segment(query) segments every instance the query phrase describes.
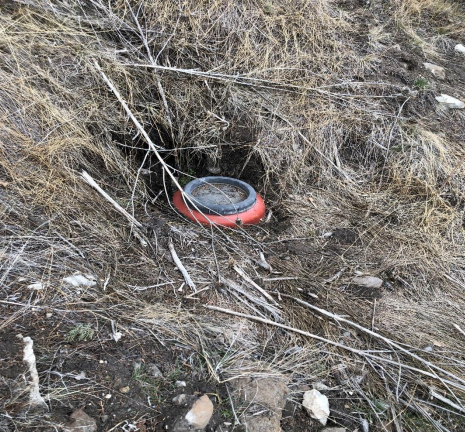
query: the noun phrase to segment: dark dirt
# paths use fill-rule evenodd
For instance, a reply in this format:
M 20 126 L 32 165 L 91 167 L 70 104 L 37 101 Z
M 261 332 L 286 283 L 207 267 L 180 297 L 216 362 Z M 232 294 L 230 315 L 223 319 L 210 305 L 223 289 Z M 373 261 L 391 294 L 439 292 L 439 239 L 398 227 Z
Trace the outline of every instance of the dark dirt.
M 109 430 L 119 425 L 135 424 L 141 430 L 162 431 L 183 410 L 172 403 L 172 398 L 181 393 L 196 395 L 208 394 L 215 406 L 215 413 L 206 431 L 213 432 L 217 425 L 228 420 L 220 413 L 228 411 L 221 408 L 227 399 L 226 388 L 206 381 L 192 371 L 190 364 L 185 361 L 188 355 L 194 354 L 177 347 L 164 347 L 148 337 L 136 334 L 128 335 L 116 343 L 108 337 L 108 329 L 103 325 L 90 341 L 66 342 L 63 332 L 51 330 L 48 335 L 35 325 L 17 320 L 10 331 L 0 333 L 0 409 L 11 415 L 20 415 L 28 407 L 23 376 L 27 371 L 22 359 L 22 341 L 15 336 L 21 332 L 34 340 L 34 351 L 36 356 L 40 382 L 50 390 L 49 412 L 43 414 L 43 418 L 50 424 L 59 425 L 67 422 L 70 414 L 77 409 L 82 409 L 96 420 L 99 432 Z M 163 374 L 162 378 L 153 377 L 150 373 L 150 364 L 156 364 Z M 0 423 L 0 430 L 9 432 L 14 425 Z M 185 381 L 188 386 L 178 388 L 175 381 Z M 32 422 L 31 427 L 19 430 L 36 430 Z M 77 379 L 83 372 L 86 378 Z M 49 329 L 56 328 L 51 321 Z M 14 397 L 22 392 L 21 398 Z
M 350 285 L 344 286 L 343 291 L 352 297 L 364 300 L 370 300 L 379 299 L 383 297 L 382 289 L 378 289 L 366 287 L 361 285 L 349 284 Z
M 219 205 L 236 204 L 244 200 L 247 196 L 246 192 L 239 188 L 234 186 L 220 183 L 210 183 L 207 185 L 203 185 L 196 188 L 192 193 L 193 196 L 199 199 L 204 205 L 212 204 Z

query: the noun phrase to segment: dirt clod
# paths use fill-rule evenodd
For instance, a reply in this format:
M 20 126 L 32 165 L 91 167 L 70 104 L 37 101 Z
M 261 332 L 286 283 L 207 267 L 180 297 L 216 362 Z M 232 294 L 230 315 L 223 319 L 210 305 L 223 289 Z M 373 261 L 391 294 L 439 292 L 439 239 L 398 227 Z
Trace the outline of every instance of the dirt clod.
M 64 432 L 93 432 L 97 431 L 97 425 L 96 420 L 91 417 L 81 409 L 77 409 L 70 416 L 69 422 L 64 425 Z
M 283 380 L 268 378 L 241 378 L 231 382 L 236 391 L 236 395 L 240 398 L 241 402 L 246 408 L 242 418 L 249 431 L 254 432 L 263 432 L 268 431 L 273 432 L 277 432 L 281 431 L 280 422 L 289 391 L 288 387 Z M 257 415 L 258 411 L 262 413 Z

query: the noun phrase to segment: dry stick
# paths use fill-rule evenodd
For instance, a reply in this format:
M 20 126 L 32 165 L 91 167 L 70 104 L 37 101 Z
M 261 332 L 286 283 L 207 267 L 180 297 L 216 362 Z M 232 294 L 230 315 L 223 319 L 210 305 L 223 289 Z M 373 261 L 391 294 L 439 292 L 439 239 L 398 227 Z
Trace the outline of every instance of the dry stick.
M 193 292 L 197 292 L 196 286 L 192 280 L 189 274 L 183 265 L 178 256 L 174 248 L 174 246 L 171 240 L 170 239 L 168 246 L 173 259 L 176 265 L 182 274 L 184 278 L 186 283 L 195 291 Z
M 120 213 L 127 218 L 130 223 L 135 226 L 134 231 L 135 236 L 140 242 L 144 247 L 147 246 L 147 242 L 143 238 L 139 230 L 143 225 L 122 207 L 102 189 L 90 175 L 84 170 L 81 175 L 84 180 L 92 187 L 104 198 L 113 205 L 116 210 Z
M 373 359 L 397 366 L 401 363 L 374 355 L 369 352 L 350 347 L 339 343 L 305 331 L 266 319 L 251 315 L 249 315 L 227 309 L 219 308 L 220 307 L 206 305 L 205 308 L 216 311 L 244 318 L 277 327 L 317 340 L 353 353 L 365 358 Z M 433 373 L 404 364 L 401 367 L 434 379 L 440 379 L 437 374 Z M 465 391 L 465 386 L 455 382 L 444 379 L 440 380 L 450 385 L 463 391 Z
M 134 124 L 146 141 L 149 147 L 153 152 L 157 158 L 163 168 L 163 172 L 167 173 L 177 188 L 182 194 L 183 198 L 187 199 L 191 203 L 192 203 L 197 211 L 198 209 L 194 202 L 184 192 L 182 187 L 177 180 L 169 168 L 169 167 L 157 150 L 164 150 L 162 147 L 155 145 L 143 127 L 131 111 L 125 101 L 122 97 L 118 91 L 102 70 L 96 60 L 94 60 L 94 64 L 96 68 L 100 73 L 103 79 L 108 86 L 110 88 L 121 104 L 129 117 L 130 117 Z
M 188 295 L 183 298 L 190 299 L 195 299 L 199 300 L 193 296 L 197 295 L 202 292 L 210 289 L 210 286 L 208 286 L 204 288 Z
M 273 278 L 262 278 L 262 281 L 265 282 L 283 281 L 296 280 L 300 279 L 300 277 L 277 277 Z
M 305 306 L 339 322 L 343 322 L 352 326 L 363 332 L 367 333 L 371 336 L 379 339 L 409 356 L 422 363 L 428 367 L 436 370 L 454 379 L 463 384 L 465 384 L 465 380 L 441 368 L 406 349 L 396 343 L 390 339 L 349 320 L 325 310 L 317 307 L 295 297 L 285 294 L 281 294 L 282 297 L 289 298 L 300 304 Z
M 240 287 L 233 281 L 229 279 L 221 277 L 220 281 L 229 288 L 234 290 L 238 292 L 243 295 L 251 301 L 257 305 L 262 307 L 272 314 L 274 317 L 280 318 L 279 310 L 274 306 L 268 304 L 265 300 L 255 297 L 244 290 Z
M 157 149 L 163 150 L 163 148 L 154 144 L 142 126 L 136 118 L 132 113 L 128 106 L 118 91 L 102 70 L 100 66 L 96 60 L 94 60 L 94 64 L 96 68 L 100 73 L 102 77 L 105 82 L 115 95 L 123 107 L 127 114 L 131 119 L 148 144 L 151 149 L 152 149 L 163 166 L 166 167 L 166 164 L 159 154 L 158 155 Z
M 98 192 L 108 201 L 115 207 L 115 209 L 128 219 L 134 225 L 139 228 L 142 228 L 142 224 L 139 222 L 104 191 L 96 182 L 86 171 L 82 171 L 82 176 L 85 181 Z
M 262 288 L 253 281 L 241 268 L 236 265 L 233 266 L 234 270 L 247 282 L 255 288 L 261 293 L 269 300 L 275 305 L 277 305 L 277 302 Z
M 213 72 L 207 72 L 196 69 L 186 69 L 173 67 L 163 66 L 156 64 L 130 63 L 124 63 L 123 66 L 152 68 L 158 70 L 168 71 L 178 73 L 230 82 L 234 82 L 242 85 L 246 85 L 258 87 L 263 87 L 278 90 L 285 90 L 287 89 L 305 91 L 313 91 L 325 95 L 332 96 L 343 99 L 347 97 L 354 99 L 358 98 L 375 99 L 384 99 L 401 96 L 403 94 L 399 93 L 385 96 L 381 95 L 360 95 L 340 94 L 332 93 L 322 89 L 329 88 L 337 88 L 348 83 L 341 83 L 315 87 L 302 86 L 288 83 L 284 83 L 258 78 L 241 75 L 236 75 L 224 74 Z M 396 87 L 396 85 L 383 83 L 369 82 L 351 82 L 350 85 L 385 85 L 391 87 Z
M 435 391 L 433 390 L 431 390 L 431 396 L 450 406 L 459 411 L 463 413 L 465 413 L 465 409 L 462 407 L 454 403 L 454 402 L 447 398 L 441 395 Z
M 134 124 L 146 141 L 150 149 L 155 154 L 163 169 L 163 173 L 167 173 L 176 187 L 181 193 L 184 200 L 189 202 L 195 209 L 205 216 L 203 212 L 199 209 L 194 201 L 192 201 L 188 194 L 186 194 L 176 178 L 171 171 L 169 165 L 164 160 L 159 153 L 158 150 L 164 150 L 162 147 L 155 145 L 137 119 L 133 114 L 124 100 L 118 91 L 102 70 L 96 60 L 93 61 L 96 68 L 100 73 L 105 82 L 117 98 Z
M 174 138 L 172 122 L 165 93 L 163 88 L 159 77 L 157 73 L 155 73 L 155 77 L 157 82 L 157 87 L 163 102 L 164 107 L 166 116 L 167 122 L 169 126 L 172 140 L 174 141 Z M 138 29 L 141 38 L 147 52 L 147 54 L 151 63 L 156 66 L 156 62 L 154 60 L 148 44 L 147 38 L 145 37 L 142 29 L 140 25 L 139 21 L 135 15 L 128 1 L 126 3 L 129 9 Z

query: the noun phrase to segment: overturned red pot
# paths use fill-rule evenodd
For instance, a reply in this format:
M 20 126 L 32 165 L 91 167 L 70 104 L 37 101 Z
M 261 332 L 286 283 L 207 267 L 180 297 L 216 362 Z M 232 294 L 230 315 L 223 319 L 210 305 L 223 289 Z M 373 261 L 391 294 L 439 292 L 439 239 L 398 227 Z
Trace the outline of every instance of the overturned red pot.
M 213 224 L 230 227 L 257 224 L 265 215 L 265 205 L 261 196 L 247 183 L 237 179 L 226 177 L 212 176 L 196 179 L 187 184 L 184 189 L 184 197 L 180 190 L 174 194 L 173 203 L 180 213 L 192 220 L 207 225 Z

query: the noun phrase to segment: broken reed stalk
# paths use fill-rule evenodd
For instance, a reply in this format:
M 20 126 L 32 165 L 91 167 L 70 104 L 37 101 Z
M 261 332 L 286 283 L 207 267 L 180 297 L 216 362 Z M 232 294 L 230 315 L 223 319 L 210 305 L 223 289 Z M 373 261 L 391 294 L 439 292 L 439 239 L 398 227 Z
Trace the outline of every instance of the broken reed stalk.
M 97 61 L 94 60 L 95 67 L 102 77 L 105 82 L 121 104 L 129 117 L 130 117 L 136 127 L 147 143 L 151 151 L 153 152 L 160 163 L 164 172 L 166 172 L 176 187 L 181 193 L 184 200 L 189 202 L 193 207 L 203 215 L 204 214 L 183 190 L 183 189 L 176 178 L 171 171 L 168 165 L 161 156 L 158 150 L 164 150 L 163 148 L 154 144 L 143 127 L 134 115 L 119 92 L 103 71 Z
M 115 209 L 128 219 L 130 223 L 134 225 L 138 228 L 142 228 L 142 224 L 117 203 L 114 199 L 109 196 L 97 183 L 86 171 L 83 171 L 81 175 L 84 180 L 109 202 L 115 207 Z
M 245 281 L 251 285 L 256 289 L 269 300 L 273 303 L 271 304 L 277 305 L 277 302 L 272 298 L 270 294 L 269 294 L 262 288 L 251 279 L 241 268 L 236 265 L 234 265 L 234 269 Z
M 254 296 L 243 289 L 237 284 L 233 281 L 224 277 L 220 277 L 220 282 L 230 289 L 236 291 L 241 294 L 253 303 L 260 307 L 261 307 L 271 313 L 274 318 L 281 321 L 280 313 L 279 309 L 274 306 L 267 303 L 265 299 Z
M 204 307 L 208 309 L 243 318 L 269 325 L 277 327 L 305 336 L 350 352 L 360 356 L 366 359 L 371 359 L 390 364 L 415 372 L 427 377 L 439 380 L 441 382 L 447 384 L 460 390 L 465 391 L 465 386 L 461 384 L 462 380 L 454 375 L 449 373 L 447 375 L 451 376 L 459 382 L 457 382 L 442 378 L 435 373 L 431 372 L 408 365 L 399 361 L 395 361 L 372 354 L 368 351 L 361 350 L 347 346 L 300 329 L 255 316 L 241 313 L 227 309 L 220 308 L 215 306 L 205 305 Z M 424 363 L 431 367 L 432 364 L 422 359 Z
M 386 95 L 361 95 L 339 94 L 330 92 L 323 89 L 346 87 L 348 83 L 338 83 L 315 87 L 310 87 L 280 82 L 259 78 L 242 75 L 234 75 L 211 72 L 207 72 L 196 69 L 188 69 L 165 66 L 155 64 L 133 63 L 125 63 L 122 65 L 131 67 L 150 68 L 165 71 L 211 79 L 233 83 L 240 85 L 289 92 L 297 92 L 303 95 L 307 92 L 315 92 L 324 96 L 330 96 L 341 100 L 352 99 L 382 99 L 395 98 L 403 95 L 401 93 L 397 93 Z M 355 82 L 350 82 L 351 86 L 363 86 L 371 85 L 376 86 L 395 87 L 399 88 L 395 84 L 375 82 Z
M 159 93 L 162 99 L 165 111 L 166 119 L 169 126 L 171 137 L 174 142 L 174 138 L 173 127 L 168 105 L 165 93 L 160 80 L 158 73 L 155 72 L 155 76 Z M 139 31 L 140 37 L 143 43 L 147 53 L 149 59 L 152 65 L 156 65 L 155 61 L 150 50 L 147 39 L 144 35 L 144 33 L 138 19 L 134 13 L 132 8 L 128 0 L 126 0 L 126 5 L 127 5 Z
M 123 208 L 101 188 L 93 178 L 84 170 L 81 175 L 85 182 L 89 184 L 93 188 L 104 198 L 113 205 L 115 209 L 125 217 L 126 217 L 131 224 L 131 228 L 133 229 L 133 234 L 139 241 L 143 247 L 146 247 L 148 244 L 139 230 L 143 227 L 141 223 L 130 214 Z
M 392 340 L 354 322 L 325 310 L 292 296 L 280 293 L 281 297 L 288 298 L 293 300 L 300 304 L 318 312 L 338 322 L 342 322 L 356 328 L 361 331 L 370 335 L 371 336 L 380 340 L 402 352 L 408 356 L 420 362 L 426 366 L 444 374 L 452 378 L 465 385 L 465 380 L 430 362 L 403 347 Z
M 188 286 L 194 290 L 194 292 L 197 292 L 196 286 L 189 274 L 180 260 L 177 254 L 173 244 L 171 240 L 170 240 L 168 244 L 169 249 L 172 257 L 176 265 L 182 274 Z

